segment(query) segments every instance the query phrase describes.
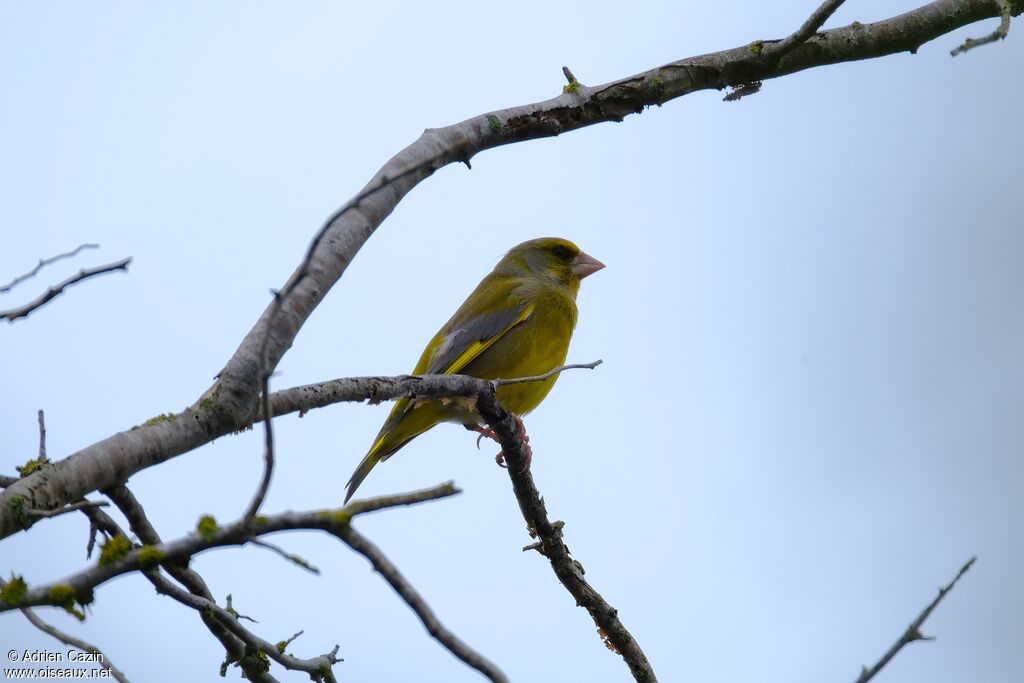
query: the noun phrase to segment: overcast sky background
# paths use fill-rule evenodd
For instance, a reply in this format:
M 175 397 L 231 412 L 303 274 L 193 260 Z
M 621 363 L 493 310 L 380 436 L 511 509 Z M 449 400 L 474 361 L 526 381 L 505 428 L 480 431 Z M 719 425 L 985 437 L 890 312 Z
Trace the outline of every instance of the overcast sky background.
M 1008 683 L 1024 676 L 1021 520 L 1024 513 L 1024 375 L 1022 138 L 1024 25 L 1016 21 L 1007 40 L 951 59 L 949 49 L 996 26 L 991 20 L 924 45 L 917 54 L 816 69 L 766 83 L 761 93 L 730 104 L 714 91 L 692 95 L 623 121 L 495 150 L 438 172 L 400 204 L 309 320 L 272 381 L 276 389 L 343 376 L 408 373 L 428 339 L 510 246 L 537 236 L 567 236 L 609 266 L 583 283 L 570 361 L 605 360 L 599 370 L 568 373 L 528 420 L 536 482 L 592 584 L 616 607 L 663 681 L 847 681 L 874 662 L 970 556 L 980 560 L 925 626 L 938 641 L 911 645 L 877 680 Z M 26 320 L 0 326 L 0 471 L 9 475 L 37 449 L 36 410 L 46 410 L 49 455 L 56 459 L 161 413 L 181 411 L 201 394 L 299 261 L 319 223 L 424 129 L 559 94 L 564 63 L 586 84 L 600 84 L 680 58 L 789 34 L 817 2 L 640 2 L 572 7 L 466 3 L 7 3 L 0 4 L 0 281 L 86 241 L 102 244 L 0 296 L 0 309 L 20 304 L 77 269 L 133 256 L 131 270 L 79 285 Z M 390 556 L 447 625 L 517 681 L 626 681 L 629 673 L 537 554 L 520 551 L 529 541 L 506 475 L 462 428 L 442 425 L 372 472 L 359 493 L 369 497 L 454 481 L 465 490 L 458 498 L 359 518 L 357 526 Z M 363 559 L 323 533 L 295 533 L 271 539 L 322 569 L 313 577 L 260 548 L 212 550 L 193 561 L 216 595 L 261 622 L 252 629 L 272 643 L 305 629 L 290 651 L 307 658 L 340 644 L 339 681 L 480 681 L 438 645 Z M 84 625 L 48 608 L 40 616 L 100 646 L 132 681 L 216 680 L 223 653 L 195 615 L 132 575 L 101 586 Z M 129 484 L 166 540 L 189 533 L 202 513 L 227 522 L 242 513 L 261 475 L 261 432 L 231 436 L 132 477 Z M 277 420 L 278 462 L 265 511 L 332 507 L 390 408 L 347 404 Z M 87 521 L 68 514 L 0 542 L 0 571 L 38 585 L 84 567 Z M 66 650 L 15 613 L 0 615 L 1 648 Z M 883 19 L 916 3 L 850 0 L 827 26 Z

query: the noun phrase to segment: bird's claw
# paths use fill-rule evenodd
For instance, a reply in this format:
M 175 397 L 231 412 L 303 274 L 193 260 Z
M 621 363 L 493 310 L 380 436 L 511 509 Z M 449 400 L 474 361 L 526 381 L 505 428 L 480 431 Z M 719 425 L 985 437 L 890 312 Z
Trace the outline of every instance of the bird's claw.
M 479 435 L 476 442 L 477 448 L 480 449 L 480 442 L 482 438 L 486 437 L 498 442 L 498 436 L 488 427 L 484 427 L 480 425 L 473 424 L 471 425 L 464 425 L 467 430 L 478 432 Z
M 529 437 L 526 432 L 524 423 L 519 416 L 513 414 L 517 427 L 517 435 L 522 444 L 526 458 L 524 471 L 529 468 L 532 460 L 532 449 L 529 444 Z M 480 441 L 485 437 L 489 438 L 500 444 L 500 440 L 491 428 L 478 425 L 465 425 L 467 430 L 478 432 L 479 435 L 476 443 L 478 450 L 480 447 Z M 495 459 L 496 464 L 501 467 L 506 468 L 504 450 L 497 452 Z

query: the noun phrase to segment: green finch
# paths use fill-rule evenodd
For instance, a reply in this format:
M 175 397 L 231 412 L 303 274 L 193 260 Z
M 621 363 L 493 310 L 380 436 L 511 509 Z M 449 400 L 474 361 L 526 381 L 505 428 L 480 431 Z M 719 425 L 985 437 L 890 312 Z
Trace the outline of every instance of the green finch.
M 481 282 L 451 318 L 430 340 L 411 374 L 461 374 L 487 379 L 538 376 L 564 364 L 577 316 L 576 296 L 582 279 L 604 267 L 601 262 L 583 252 L 573 242 L 558 238 L 540 238 L 523 243 L 511 249 Z M 481 425 L 482 420 L 471 399 L 417 400 L 398 399 L 369 450 L 347 483 L 346 503 L 370 471 L 380 460 L 385 460 L 417 436 L 442 422 L 455 422 L 493 438 L 493 433 Z M 516 415 L 522 438 L 526 433 L 518 416 L 530 412 L 545 398 L 557 379 L 557 375 L 544 380 L 500 386 L 496 395 L 502 407 Z

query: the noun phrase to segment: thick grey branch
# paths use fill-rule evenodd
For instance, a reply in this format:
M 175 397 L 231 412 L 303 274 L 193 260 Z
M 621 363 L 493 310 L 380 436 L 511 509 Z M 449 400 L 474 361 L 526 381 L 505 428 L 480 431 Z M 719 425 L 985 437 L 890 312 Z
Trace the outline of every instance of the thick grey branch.
M 83 269 L 57 285 L 51 287 L 36 299 L 20 307 L 0 312 L 0 318 L 6 318 L 8 322 L 27 316 L 32 312 L 41 307 L 62 293 L 69 287 L 85 280 L 102 274 L 120 270 L 126 272 L 132 258 L 127 258 L 117 262 L 89 269 Z
M 439 168 L 453 162 L 465 162 L 481 151 L 525 140 L 550 137 L 605 121 L 620 121 L 628 115 L 700 90 L 733 87 L 784 76 L 805 69 L 911 51 L 947 32 L 1001 14 L 1001 0 L 937 0 L 906 13 L 871 24 L 859 24 L 818 32 L 777 61 L 764 60 L 748 45 L 710 54 L 687 58 L 604 85 L 588 87 L 549 100 L 486 113 L 444 128 L 430 129 L 385 164 L 360 193 L 360 201 L 351 202 L 330 217 L 303 263 L 281 291 L 289 294 L 274 315 L 268 306 L 226 365 L 215 385 L 176 423 L 161 422 L 111 436 L 70 456 L 62 470 L 40 470 L 0 492 L 0 539 L 24 527 L 10 499 L 18 495 L 34 509 L 52 509 L 96 490 L 116 485 L 139 470 L 195 448 L 221 435 L 250 426 L 259 411 L 260 372 L 275 368 L 310 314 L 340 277 L 363 244 L 409 191 Z M 1024 0 L 1014 0 L 1010 5 L 1013 16 L 1024 10 Z M 266 367 L 260 362 L 266 340 Z

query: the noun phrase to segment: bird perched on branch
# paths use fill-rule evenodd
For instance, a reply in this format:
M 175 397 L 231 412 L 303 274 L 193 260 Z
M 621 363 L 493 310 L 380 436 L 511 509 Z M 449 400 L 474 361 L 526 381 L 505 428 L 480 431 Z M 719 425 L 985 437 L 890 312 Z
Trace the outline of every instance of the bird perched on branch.
M 511 249 L 481 282 L 452 317 L 429 342 L 411 374 L 462 374 L 487 379 L 529 377 L 543 374 L 563 364 L 577 317 L 576 296 L 582 279 L 604 267 L 601 262 L 583 252 L 572 242 L 559 238 L 540 238 L 523 243 Z M 385 460 L 417 436 L 442 422 L 458 422 L 481 434 L 494 438 L 493 432 L 481 425 L 482 420 L 475 408 L 475 400 L 465 398 L 422 400 L 403 398 L 397 401 L 369 450 L 347 483 L 346 503 L 377 462 Z M 498 403 L 516 416 L 522 438 L 526 433 L 519 417 L 534 409 L 547 395 L 559 375 L 544 380 L 500 386 L 497 390 Z

